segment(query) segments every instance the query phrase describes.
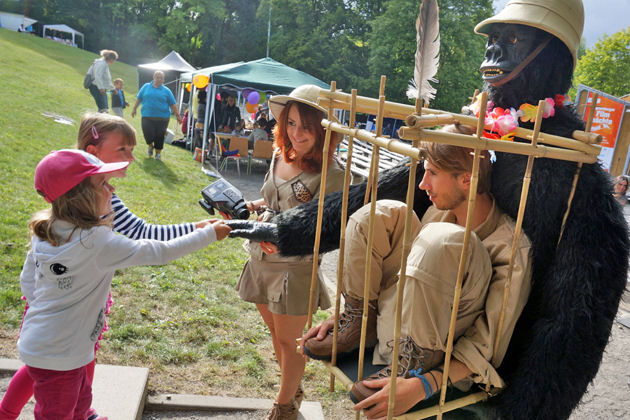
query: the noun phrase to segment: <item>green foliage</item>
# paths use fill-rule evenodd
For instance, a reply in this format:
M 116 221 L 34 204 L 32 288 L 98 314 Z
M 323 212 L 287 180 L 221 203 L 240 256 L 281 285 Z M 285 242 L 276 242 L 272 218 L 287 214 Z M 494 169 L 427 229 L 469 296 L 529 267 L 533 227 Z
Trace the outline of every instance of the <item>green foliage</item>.
M 438 92 L 431 106 L 435 108 L 456 112 L 467 102 L 474 89 L 480 87 L 481 82 L 478 69 L 483 57 L 486 38 L 472 33 L 475 24 L 492 14 L 492 2 L 488 0 L 470 0 L 466 1 L 440 0 L 440 68 L 436 77 L 440 83 L 435 85 Z M 370 57 L 368 63 L 370 70 L 370 78 L 368 82 L 369 95 L 377 95 L 380 74 L 387 75 L 386 96 L 389 100 L 404 102 L 408 101 L 405 94 L 409 80 L 413 77 L 414 59 L 416 48 L 416 36 L 415 21 L 419 11 L 419 2 L 411 0 L 391 0 L 386 4 L 384 13 L 376 18 L 372 25 L 373 31 L 370 36 Z
M 630 77 L 627 76 L 630 72 L 630 28 L 626 28 L 610 36 L 605 36 L 599 41 L 580 58 L 577 64 L 574 77 L 574 85 L 583 84 L 615 96 L 622 96 L 630 92 Z

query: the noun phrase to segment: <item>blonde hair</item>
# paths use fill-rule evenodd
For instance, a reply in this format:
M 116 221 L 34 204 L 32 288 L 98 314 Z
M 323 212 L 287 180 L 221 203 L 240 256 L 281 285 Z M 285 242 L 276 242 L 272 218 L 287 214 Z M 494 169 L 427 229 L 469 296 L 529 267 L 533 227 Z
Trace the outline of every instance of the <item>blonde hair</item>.
M 474 149 L 430 142 L 422 142 L 422 146 L 425 150 L 424 155 L 427 160 L 441 170 L 450 173 L 455 177 L 463 173 L 472 173 Z M 489 152 L 486 150 L 482 150 L 480 159 L 477 192 L 479 194 L 490 192 L 491 184 L 491 165 Z M 443 131 L 468 135 L 474 133 L 474 128 L 467 126 L 458 124 L 445 126 L 440 130 Z
M 119 78 L 115 78 L 113 81 L 114 84 L 118 82 L 122 83 L 120 84 L 124 83 L 123 79 Z
M 88 177 L 69 191 L 52 202 L 51 208 L 37 212 L 32 216 L 28 224 L 29 234 L 34 235 L 54 246 L 58 246 L 68 241 L 76 229 L 87 229 L 101 225 L 112 226 L 113 220 L 113 214 L 103 218 L 100 213 L 99 198 L 92 180 L 92 177 Z M 67 238 L 63 238 L 54 232 L 53 225 L 56 220 L 63 220 L 76 226 Z
M 106 139 L 111 132 L 119 132 L 123 137 L 125 144 L 132 146 L 136 146 L 136 130 L 126 121 L 120 117 L 109 114 L 99 113 L 85 113 L 82 118 L 80 124 L 77 141 L 77 149 L 86 150 L 89 145 L 93 145 L 99 147 Z
M 99 52 L 100 56 L 106 60 L 112 61 L 113 60 L 114 61 L 118 59 L 118 55 L 117 51 L 104 49 Z

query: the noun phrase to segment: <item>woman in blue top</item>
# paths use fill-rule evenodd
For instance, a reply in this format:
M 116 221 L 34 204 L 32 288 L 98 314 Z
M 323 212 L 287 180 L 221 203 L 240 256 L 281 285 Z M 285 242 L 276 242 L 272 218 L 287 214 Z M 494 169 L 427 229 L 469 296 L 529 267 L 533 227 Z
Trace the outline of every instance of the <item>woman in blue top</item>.
M 142 102 L 141 116 L 142 114 L 142 120 L 141 124 L 143 135 L 148 146 L 148 154 L 150 158 L 153 154 L 155 148 L 155 158 L 161 161 L 161 152 L 163 148 L 165 134 L 170 120 L 171 110 L 176 116 L 178 123 L 181 124 L 182 118 L 178 111 L 175 99 L 171 91 L 163 85 L 164 81 L 164 73 L 161 71 L 156 71 L 153 76 L 153 81 L 142 86 L 137 95 L 137 98 L 130 116 L 135 117 L 138 105 Z

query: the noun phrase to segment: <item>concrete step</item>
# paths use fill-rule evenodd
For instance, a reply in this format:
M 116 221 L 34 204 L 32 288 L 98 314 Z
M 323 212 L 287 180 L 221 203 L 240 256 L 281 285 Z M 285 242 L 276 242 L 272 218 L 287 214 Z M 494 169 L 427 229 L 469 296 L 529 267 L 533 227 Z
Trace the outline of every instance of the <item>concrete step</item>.
M 92 406 L 100 415 L 107 416 L 109 420 L 140 420 L 145 409 L 149 411 L 158 411 L 164 413 L 181 411 L 218 412 L 260 411 L 264 413 L 272 407 L 273 401 L 269 399 L 242 398 L 177 394 L 169 394 L 146 397 L 149 368 L 107 365 L 97 363 L 95 373 L 93 387 L 93 401 Z M 300 411 L 299 420 L 325 420 L 320 402 L 303 401 Z M 0 373 L 11 375 L 24 364 L 18 360 L 0 358 Z M 33 419 L 34 402 L 32 398 L 22 412 L 19 420 Z M 10 377 L 0 379 L 0 395 L 4 395 Z M 180 419 L 186 418 L 178 415 Z
M 109 420 L 141 420 L 145 400 L 149 369 L 145 368 L 100 364 L 96 363 L 93 387 L 93 398 L 92 407 L 96 409 L 99 414 L 107 416 Z M 0 359 L 0 372 L 12 374 L 24 364 L 18 360 L 6 359 Z M 34 405 L 31 401 L 24 409 L 20 418 L 32 419 Z M 3 395 L 6 388 L 6 384 L 3 389 Z
M 209 396 L 178 394 L 166 394 L 162 395 L 149 396 L 144 409 L 148 411 L 185 412 L 190 411 L 203 412 L 250 411 L 261 411 L 263 417 L 268 410 L 273 406 L 273 400 L 268 399 L 246 398 L 242 398 L 218 396 Z M 324 420 L 323 411 L 320 402 L 303 401 L 300 410 L 300 414 L 298 420 Z

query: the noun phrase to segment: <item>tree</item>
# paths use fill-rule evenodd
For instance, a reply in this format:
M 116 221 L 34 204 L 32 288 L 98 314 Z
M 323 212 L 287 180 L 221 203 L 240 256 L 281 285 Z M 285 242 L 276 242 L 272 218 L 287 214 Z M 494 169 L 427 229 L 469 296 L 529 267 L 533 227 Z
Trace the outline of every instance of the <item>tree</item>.
M 575 71 L 574 80 L 575 84 L 583 84 L 618 97 L 630 92 L 630 78 L 628 75 L 630 71 L 630 27 L 609 36 L 605 36 L 583 55 L 579 60 Z
M 367 70 L 363 64 L 367 58 L 367 48 L 365 40 L 365 14 L 369 14 L 369 8 L 364 8 L 366 1 L 354 2 L 339 0 L 274 0 L 272 3 L 270 53 L 271 57 L 285 64 L 299 69 L 327 82 L 335 80 L 338 86 L 346 90 L 354 87 L 367 76 Z M 263 1 L 260 6 L 258 16 L 267 20 L 269 1 Z
M 481 81 L 478 70 L 483 58 L 486 38 L 473 32 L 474 26 L 479 22 L 493 13 L 491 0 L 440 0 L 440 34 L 441 38 L 440 67 L 436 78 L 440 81 L 436 86 L 438 92 L 431 106 L 436 108 L 459 113 L 462 106 L 467 103 L 475 88 L 480 87 Z M 415 21 L 419 11 L 419 2 L 412 0 L 391 0 L 386 4 L 384 13 L 374 20 L 370 37 L 370 57 L 368 63 L 370 70 L 370 95 L 377 94 L 378 79 L 381 74 L 387 75 L 386 95 L 391 101 L 408 102 L 405 94 L 409 80 L 413 77 L 414 59 L 416 47 L 416 36 Z

